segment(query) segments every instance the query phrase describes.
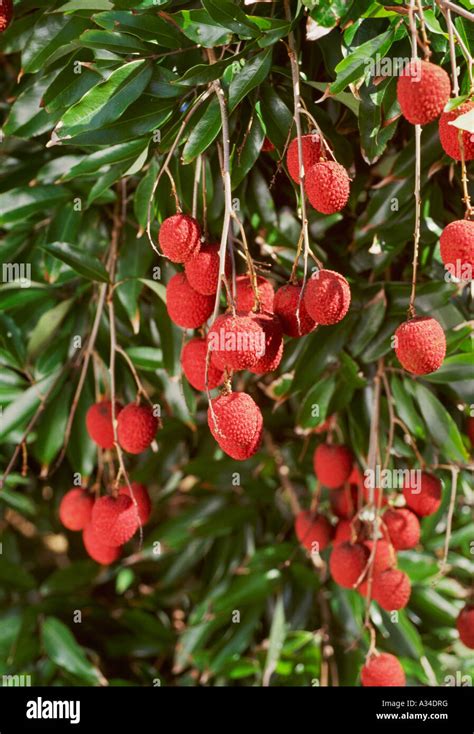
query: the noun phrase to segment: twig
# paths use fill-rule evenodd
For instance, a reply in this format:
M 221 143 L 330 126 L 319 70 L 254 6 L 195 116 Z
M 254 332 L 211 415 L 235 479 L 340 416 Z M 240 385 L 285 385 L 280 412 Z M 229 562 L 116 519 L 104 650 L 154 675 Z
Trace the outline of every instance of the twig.
M 408 320 L 416 316 L 415 304 L 416 294 L 416 286 L 421 226 L 421 198 L 420 193 L 421 183 L 421 125 L 415 125 L 415 185 L 414 189 L 415 205 L 414 249 L 413 250 L 412 275 L 412 283 L 408 311 Z M 417 62 L 417 39 L 416 22 L 414 13 L 415 9 L 415 0 L 410 0 L 410 9 L 409 18 L 412 40 L 412 61 Z
M 127 363 L 136 383 L 138 392 L 136 397 L 139 398 L 141 394 L 147 401 L 153 407 L 153 402 L 149 396 L 142 383 L 139 376 L 135 366 L 129 356 L 117 343 L 116 348 L 116 352 L 120 354 L 124 358 Z
M 440 6 L 445 18 L 448 30 L 450 54 L 451 70 L 452 70 L 453 94 L 456 98 L 459 94 L 459 86 L 455 44 L 454 35 L 454 27 L 452 21 L 451 12 L 449 9 L 445 10 Z
M 457 488 L 457 484 L 459 472 L 459 468 L 456 466 L 450 466 L 451 476 L 452 474 L 450 502 L 449 503 L 445 541 L 443 557 L 439 564 L 440 568 L 440 575 L 445 575 L 447 568 L 447 561 L 452 531 L 452 523 L 454 512 Z
M 440 0 L 441 5 L 452 11 L 473 22 L 474 22 L 474 14 L 461 7 L 458 6 L 448 0 Z
M 273 457 L 281 483 L 288 497 L 293 514 L 295 516 L 301 511 L 301 507 L 292 483 L 289 477 L 290 472 L 288 467 L 284 461 L 281 452 L 274 442 L 270 433 L 266 431 L 264 433 L 264 439 L 265 445 L 270 455 Z
M 202 164 L 202 155 L 199 155 L 196 161 L 195 172 L 193 186 L 192 212 L 192 216 L 195 220 L 197 217 L 197 205 L 198 199 L 199 183 L 201 178 Z

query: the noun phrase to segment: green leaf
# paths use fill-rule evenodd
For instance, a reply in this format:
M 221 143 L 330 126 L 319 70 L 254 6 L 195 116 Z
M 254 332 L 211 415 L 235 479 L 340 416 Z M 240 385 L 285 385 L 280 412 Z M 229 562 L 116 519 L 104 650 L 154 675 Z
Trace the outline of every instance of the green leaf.
M 161 46 L 171 49 L 177 49 L 186 45 L 180 32 L 173 24 L 160 17 L 147 13 L 137 13 L 126 11 L 115 11 L 94 14 L 93 19 L 99 26 L 109 31 L 119 31 L 123 33 L 129 33 L 141 39 L 154 41 Z
M 58 619 L 54 617 L 46 617 L 42 625 L 42 641 L 46 654 L 58 666 L 88 685 L 97 685 L 103 683 L 104 679 L 99 670 L 87 659 L 84 649 L 78 644 L 70 630 Z
M 202 5 L 211 17 L 224 28 L 227 28 L 238 35 L 244 38 L 254 37 L 259 35 L 259 30 L 244 12 L 241 8 L 229 0 L 202 0 Z
M 375 296 L 365 303 L 359 321 L 356 326 L 350 341 L 350 350 L 355 357 L 359 356 L 372 341 L 378 332 L 384 319 L 386 310 L 387 303 L 384 289 L 381 289 Z
M 208 148 L 215 139 L 219 133 L 221 128 L 221 117 L 219 104 L 216 98 L 213 97 L 204 113 L 192 130 L 187 141 L 182 154 L 183 163 L 187 164 L 194 160 L 197 156 Z
M 236 188 L 246 176 L 253 166 L 258 158 L 260 154 L 264 138 L 264 130 L 258 116 L 254 116 L 243 147 L 241 151 L 235 153 L 232 162 L 232 188 Z
M 393 375 L 390 382 L 394 401 L 394 408 L 395 412 L 407 426 L 412 435 L 418 438 L 425 439 L 426 432 L 423 420 L 416 409 L 413 399 L 403 383 L 397 376 Z
M 348 84 L 361 78 L 368 72 L 368 61 L 378 53 L 382 58 L 390 48 L 394 40 L 400 38 L 400 33 L 396 33 L 393 26 L 387 31 L 373 38 L 357 47 L 346 56 L 335 68 L 337 75 L 336 79 L 331 85 L 330 89 L 333 94 L 343 91 Z
M 263 676 L 264 681 L 269 681 L 271 676 L 275 669 L 280 658 L 286 634 L 286 627 L 283 597 L 279 595 L 273 611 L 273 617 L 270 632 L 268 647 Z
M 272 49 L 269 49 L 264 52 L 259 54 L 249 61 L 235 74 L 229 87 L 229 98 L 228 105 L 231 113 L 250 91 L 262 83 L 266 78 L 270 72 L 272 60 Z
M 36 24 L 30 40 L 22 54 L 23 69 L 27 73 L 34 73 L 45 67 L 65 54 L 70 50 L 72 42 L 87 28 L 89 23 L 87 19 L 78 16 L 70 17 L 50 14 L 42 17 Z
M 43 213 L 50 208 L 65 201 L 70 197 L 70 193 L 65 188 L 56 185 L 46 186 L 26 187 L 14 189 L 0 194 L 0 225 L 8 224 L 21 221 L 37 213 Z
M 430 390 L 420 383 L 416 382 L 413 385 L 416 398 L 430 434 L 434 442 L 441 450 L 446 457 L 451 460 L 465 462 L 469 459 L 463 444 L 461 435 L 453 419 L 438 399 Z
M 50 574 L 41 585 L 41 593 L 48 596 L 62 594 L 70 594 L 82 588 L 90 587 L 98 574 L 98 567 L 96 563 L 90 560 L 85 560 L 81 561 L 77 561 L 63 568 L 57 569 Z
M 59 303 L 49 310 L 42 314 L 31 334 L 27 347 L 28 359 L 33 360 L 46 345 L 56 333 L 64 319 L 74 302 L 74 298 L 70 298 Z
M 38 424 L 37 437 L 31 450 L 36 459 L 41 462 L 42 466 L 48 467 L 56 456 L 61 448 L 64 440 L 64 433 L 69 415 L 73 386 L 71 383 L 67 383 L 55 399 L 49 401 Z
M 441 367 L 435 372 L 423 377 L 428 381 L 434 383 L 447 384 L 458 381 L 468 380 L 472 380 L 474 365 L 474 358 L 472 353 L 460 354 L 454 355 L 445 359 Z
M 173 17 L 179 24 L 184 35 L 196 44 L 200 44 L 206 48 L 227 44 L 231 41 L 229 30 L 225 28 L 219 23 L 215 22 L 206 10 L 182 10 Z
M 80 99 L 93 87 L 103 79 L 97 71 L 81 64 L 77 57 L 72 57 L 64 66 L 63 70 L 57 75 L 52 83 L 48 86 L 43 95 L 42 101 L 48 112 L 53 112 L 70 107 Z
M 317 382 L 307 395 L 301 407 L 297 420 L 299 425 L 304 428 L 314 428 L 324 422 L 327 416 L 327 410 L 331 399 L 334 393 L 336 385 L 336 380 L 335 376 L 332 376 L 323 378 Z
M 159 349 L 151 347 L 132 347 L 127 349 L 127 353 L 136 367 L 140 369 L 154 371 L 157 369 L 163 368 L 163 364 L 162 351 Z
M 42 249 L 65 263 L 80 275 L 89 280 L 101 282 L 108 282 L 108 274 L 102 262 L 97 258 L 85 252 L 80 248 L 69 243 L 59 242 L 44 244 Z
M 11 403 L 3 410 L 2 419 L 0 423 L 0 440 L 7 441 L 8 434 L 20 426 L 25 425 L 27 420 L 31 418 L 41 401 L 41 396 L 45 395 L 58 379 L 60 372 L 56 371 L 25 390 L 20 398 Z

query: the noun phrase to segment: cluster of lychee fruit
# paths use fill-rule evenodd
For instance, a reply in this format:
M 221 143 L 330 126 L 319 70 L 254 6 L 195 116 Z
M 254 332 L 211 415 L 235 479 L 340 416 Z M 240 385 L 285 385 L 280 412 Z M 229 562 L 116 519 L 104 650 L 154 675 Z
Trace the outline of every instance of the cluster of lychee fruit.
M 121 449 L 131 454 L 139 454 L 146 450 L 152 443 L 159 425 L 158 419 L 154 414 L 151 407 L 130 403 L 124 407 L 116 401 L 114 411 L 117 423 L 116 429 L 117 441 Z M 112 404 L 110 400 L 102 400 L 89 407 L 86 416 L 86 428 L 91 439 L 99 446 L 104 449 L 112 449 L 115 444 L 112 417 Z

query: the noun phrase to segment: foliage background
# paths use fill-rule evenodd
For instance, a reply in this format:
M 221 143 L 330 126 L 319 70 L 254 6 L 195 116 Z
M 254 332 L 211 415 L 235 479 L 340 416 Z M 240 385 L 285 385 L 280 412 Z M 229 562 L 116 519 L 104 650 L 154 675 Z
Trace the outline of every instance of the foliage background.
M 362 599 L 320 576 L 294 540 L 290 508 L 280 483 L 274 457 L 265 447 L 251 460 L 238 465 L 218 452 L 205 424 L 206 401 L 181 380 L 179 359 L 183 335 L 166 318 L 164 285 L 175 271 L 173 264 L 156 258 L 144 233 L 148 200 L 154 179 L 189 107 L 216 77 L 222 80 L 230 114 L 232 185 L 255 257 L 270 267 L 276 284 L 287 281 L 299 235 L 296 190 L 283 169 L 271 185 L 292 124 L 293 94 L 286 44 L 289 28 L 281 3 L 184 2 L 116 0 L 16 1 L 14 23 L 0 39 L 3 61 L 0 71 L 2 131 L 0 189 L 1 262 L 31 263 L 33 283 L 29 289 L 12 282 L 0 285 L 1 464 L 4 468 L 45 392 L 52 389 L 46 407 L 28 440 L 28 472 L 22 474 L 20 456 L 0 495 L 2 510 L 0 673 L 30 673 L 34 684 L 197 685 L 314 685 L 326 679 L 329 655 L 332 683 L 355 686 L 368 644 Z M 353 179 L 350 203 L 343 213 L 326 217 L 310 211 L 311 242 L 320 260 L 349 277 L 354 298 L 350 314 L 342 323 L 288 343 L 280 373 L 261 379 L 242 373 L 233 383 L 254 395 L 264 411 L 265 427 L 282 452 L 303 505 L 308 505 L 316 484 L 311 461 L 317 425 L 336 411 L 343 434 L 363 465 L 367 454 L 373 377 L 378 359 L 397 367 L 389 339 L 405 316 L 410 289 L 414 203 L 414 129 L 399 117 L 395 78 L 373 79 L 366 61 L 377 56 L 409 57 L 408 29 L 401 2 L 292 2 L 292 23 L 301 59 L 303 99 Z M 97 452 L 85 433 L 84 415 L 95 394 L 94 373 L 89 369 L 64 460 L 53 474 L 79 374 L 74 337 L 80 335 L 84 346 L 94 318 L 120 180 L 126 182 L 126 217 L 120 243 L 115 300 L 118 339 L 164 414 L 158 452 L 127 460 L 131 477 L 149 484 L 155 509 L 140 549 L 134 540 L 122 561 L 103 571 L 86 557 L 78 536 L 62 531 L 56 511 L 75 471 L 93 482 Z M 448 333 L 448 359 L 438 372 L 420 380 L 396 371 L 388 372 L 396 414 L 406 423 L 428 463 L 467 465 L 470 456 L 464 418 L 474 401 L 471 348 L 472 292 L 445 281 L 437 239 L 445 223 L 463 216 L 459 169 L 441 151 L 435 123 L 422 130 L 422 237 L 417 312 L 436 316 Z M 444 541 L 451 472 L 439 469 L 446 491 L 438 514 L 423 521 L 423 550 L 398 554 L 413 583 L 412 601 L 396 623 L 372 606 L 379 647 L 400 656 L 411 684 L 428 684 L 430 667 L 439 684 L 456 671 L 474 676 L 474 659 L 457 640 L 454 623 L 473 573 L 472 473 L 461 470 L 449 557 L 450 574 L 433 586 Z M 170 164 L 184 210 L 191 209 L 195 163 L 201 153 L 206 171 L 209 237 L 220 239 L 224 204 L 217 145 L 222 126 L 217 101 L 213 94 L 190 119 Z M 426 13 L 435 61 L 450 69 L 445 23 L 437 8 Z M 160 221 L 175 211 L 168 178 L 163 175 L 155 196 L 152 229 L 155 242 Z M 417 466 L 413 450 L 397 428 L 391 466 Z M 124 400 L 133 400 L 136 390 L 126 362 L 117 358 L 117 390 Z M 107 366 L 109 357 L 109 321 L 103 313 L 95 350 Z M 382 396 L 380 441 L 383 454 L 389 427 L 387 398 Z M 456 27 L 474 54 L 474 29 L 457 16 Z M 319 25 L 318 41 L 306 39 L 307 18 Z M 265 134 L 275 143 L 276 153 L 260 152 Z M 469 92 L 466 69 L 460 51 L 462 93 Z M 201 46 L 214 48 L 218 61 L 211 66 Z M 94 89 L 93 113 L 80 100 Z M 233 610 L 240 610 L 241 624 L 232 623 Z M 153 278 L 157 262 L 162 271 L 161 282 Z M 322 408 L 318 419 L 311 416 L 314 403 Z M 74 623 L 74 610 L 82 611 L 82 623 Z M 329 83 L 330 95 L 317 105 Z

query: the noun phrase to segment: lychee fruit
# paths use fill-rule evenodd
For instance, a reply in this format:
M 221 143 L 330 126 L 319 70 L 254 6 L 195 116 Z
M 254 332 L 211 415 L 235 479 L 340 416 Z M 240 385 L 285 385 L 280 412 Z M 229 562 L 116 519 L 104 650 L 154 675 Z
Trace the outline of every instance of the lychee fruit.
M 119 488 L 119 495 L 123 495 L 129 497 L 136 502 L 136 511 L 138 512 L 139 524 L 144 525 L 147 523 L 150 517 L 152 509 L 151 500 L 146 486 L 137 482 L 131 482 L 131 491 L 127 483 Z
M 351 543 L 347 541 L 335 546 L 331 554 L 329 561 L 329 566 L 332 578 L 336 583 L 345 588 L 353 588 L 366 567 L 369 556 L 369 551 L 367 547 L 360 543 Z
M 381 538 L 377 540 L 374 558 L 373 559 L 372 579 L 381 572 L 394 567 L 396 564 L 396 553 L 393 545 L 389 542 Z M 358 590 L 361 595 L 365 597 L 367 595 L 369 571 L 369 568 L 363 580 L 358 587 Z M 364 545 L 369 549 L 369 560 L 373 545 L 373 540 L 365 540 Z M 371 592 L 373 589 L 373 580 L 372 582 Z
M 63 496 L 59 506 L 59 518 L 64 527 L 73 531 L 83 530 L 90 521 L 92 509 L 94 502 L 93 497 L 85 490 L 81 488 L 73 488 Z
M 461 611 L 457 619 L 456 625 L 459 633 L 460 638 L 464 645 L 471 649 L 474 649 L 474 605 L 468 603 Z
M 315 133 L 313 134 L 303 135 L 301 138 L 304 169 L 306 178 L 309 170 L 314 164 L 318 163 L 321 156 L 321 143 L 320 136 Z M 287 151 L 286 160 L 288 171 L 291 177 L 296 184 L 300 184 L 300 165 L 298 153 L 298 138 L 296 137 L 290 143 Z
M 250 312 L 254 310 L 255 306 L 255 295 L 252 286 L 250 275 L 241 275 L 236 278 L 236 288 L 235 303 L 237 311 L 246 312 Z M 257 276 L 257 290 L 259 298 L 259 302 L 260 310 L 270 312 L 274 312 L 274 299 L 275 293 L 272 283 L 267 279 L 261 276 Z
M 272 152 L 276 149 L 274 145 L 268 137 L 265 137 L 263 141 L 262 148 L 261 147 L 262 152 Z
M 206 390 L 205 381 L 206 362 L 207 352 L 207 343 L 205 339 L 195 337 L 184 345 L 181 356 L 181 363 L 184 374 L 189 383 L 197 390 L 202 391 Z M 222 383 L 223 379 L 223 371 L 215 366 L 211 360 L 209 360 L 208 371 L 208 390 L 213 389 Z
M 358 503 L 358 492 L 357 487 L 346 482 L 346 484 L 343 488 L 331 490 L 329 497 L 331 509 L 334 515 L 343 519 L 351 519 L 354 515 L 357 509 Z
M 212 314 L 214 306 L 214 296 L 200 294 L 191 287 L 184 273 L 177 273 L 172 277 L 168 283 L 166 291 L 166 304 L 169 317 L 178 326 L 185 329 L 191 329 L 198 328 L 204 324 Z
M 330 489 L 335 489 L 341 487 L 347 480 L 352 471 L 353 463 L 353 457 L 352 453 L 348 447 L 342 445 L 326 444 L 320 444 L 316 449 L 313 456 L 313 464 L 315 473 L 321 484 Z
M 84 529 L 82 538 L 84 546 L 89 556 L 98 563 L 104 565 L 108 565 L 116 561 L 119 557 L 121 553 L 121 546 L 110 546 L 104 543 L 93 526 L 91 521 Z
M 440 238 L 440 253 L 443 264 L 454 268 L 456 273 L 459 272 L 460 280 L 467 280 L 472 279 L 474 267 L 474 221 L 464 219 L 451 222 L 444 229 Z
M 404 508 L 398 509 L 390 509 L 385 511 L 382 518 L 387 530 L 388 535 L 395 549 L 400 550 L 405 550 L 414 548 L 419 543 L 420 537 L 420 524 L 416 515 L 408 509 Z
M 373 654 L 366 662 L 361 671 L 361 681 L 363 687 L 404 687 L 406 684 L 406 677 L 403 669 L 399 661 L 394 655 L 387 653 Z
M 249 368 L 249 371 L 256 374 L 265 374 L 273 371 L 277 369 L 280 363 L 283 353 L 283 334 L 280 320 L 275 314 L 266 312 L 251 314 L 251 316 L 259 325 L 263 330 L 265 338 L 265 350 L 263 356 L 260 357 L 255 365 Z
M 123 545 L 126 542 L 134 535 L 139 525 L 139 517 L 132 499 L 128 496 L 124 494 L 120 494 L 116 497 L 108 496 L 103 496 L 96 500 L 92 512 L 91 522 L 94 530 L 98 538 L 107 545 L 114 547 Z
M 347 542 L 351 541 L 352 537 L 351 521 L 342 519 L 337 523 L 335 530 L 333 541 L 334 546 Z
M 211 326 L 207 336 L 207 342 L 212 355 L 212 362 L 218 369 L 238 370 L 249 369 L 255 366 L 259 360 L 265 353 L 265 333 L 260 323 L 250 315 L 238 312 L 235 314 L 229 313 L 219 316 Z
M 429 374 L 436 371 L 442 365 L 446 352 L 446 337 L 440 324 L 433 317 L 417 317 L 400 324 L 395 333 L 395 349 L 396 355 L 403 368 L 409 372 L 419 375 Z
M 0 33 L 4 32 L 7 28 L 12 20 L 13 12 L 13 5 L 12 0 L 3 0 L 0 4 Z
M 403 494 L 406 501 L 407 507 L 418 515 L 422 517 L 434 514 L 439 508 L 441 504 L 442 494 L 442 488 L 441 481 L 435 476 L 427 472 L 421 472 L 420 481 L 412 486 L 411 479 L 406 479 L 403 487 Z
M 122 449 L 131 454 L 138 454 L 146 450 L 150 445 L 154 439 L 158 426 L 158 420 L 154 415 L 151 407 L 138 405 L 134 403 L 130 403 L 121 411 L 117 420 L 117 433 L 118 441 Z
M 397 97 L 403 116 L 412 124 L 426 125 L 440 116 L 450 97 L 451 91 L 450 77 L 444 69 L 432 63 L 416 59 L 407 64 L 398 78 L 397 87 Z
M 199 251 L 201 234 L 200 228 L 195 218 L 179 213 L 165 219 L 162 223 L 159 232 L 159 243 L 164 255 L 173 262 L 178 263 L 184 263 Z
M 374 599 L 381 607 L 387 611 L 398 610 L 403 608 L 407 605 L 411 592 L 411 585 L 408 575 L 399 569 L 388 569 L 374 576 L 372 586 L 372 594 Z
M 350 189 L 350 180 L 345 168 L 336 162 L 332 161 L 325 161 L 317 163 L 308 170 L 305 180 L 305 187 L 308 198 L 312 206 L 319 212 L 325 214 L 333 214 L 342 210 L 346 205 L 349 197 Z
M 262 436 L 263 420 L 260 409 L 249 394 L 239 392 L 230 392 L 212 400 L 208 412 L 208 422 L 211 433 L 223 451 L 233 458 L 241 461 L 249 458 L 256 453 L 260 446 Z
M 295 519 L 295 532 L 300 544 L 310 552 L 320 552 L 329 545 L 333 534 L 333 529 L 327 518 L 323 515 L 305 510 L 298 513 Z
M 189 285 L 200 294 L 208 296 L 216 294 L 219 278 L 219 244 L 204 244 L 196 254 L 186 261 L 185 266 L 185 272 Z M 228 276 L 230 269 L 230 258 L 226 255 L 225 271 Z
M 86 425 L 87 431 L 91 439 L 98 445 L 104 449 L 111 449 L 114 445 L 114 434 L 112 420 L 112 403 L 108 400 L 104 400 L 90 406 L 86 414 Z M 115 402 L 115 415 L 117 419 L 122 407 L 120 404 Z
M 274 305 L 274 311 L 280 319 L 284 333 L 292 337 L 298 337 L 309 333 L 316 327 L 316 323 L 309 315 L 305 306 L 304 298 L 300 298 L 302 284 L 294 284 L 290 283 L 279 288 L 275 294 Z M 299 305 L 299 323 L 297 316 L 298 303 Z
M 315 273 L 307 283 L 304 296 L 304 301 L 308 314 L 316 323 L 324 325 L 336 324 L 344 318 L 349 308 L 351 300 L 351 294 L 348 282 L 340 273 L 323 269 Z
M 461 137 L 463 144 L 465 161 L 474 160 L 474 136 L 469 132 L 465 130 L 462 131 L 450 123 L 455 120 L 460 116 L 471 111 L 474 107 L 474 100 L 469 100 L 452 110 L 442 114 L 439 120 L 439 135 L 441 144 L 445 152 L 452 158 L 459 161 L 462 160 L 459 138 Z

